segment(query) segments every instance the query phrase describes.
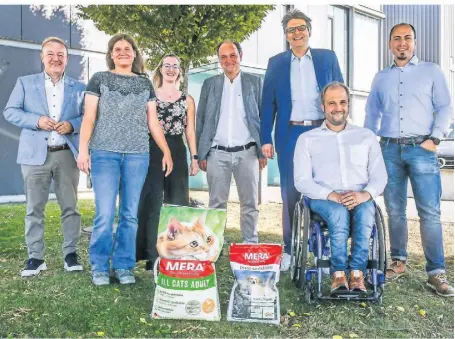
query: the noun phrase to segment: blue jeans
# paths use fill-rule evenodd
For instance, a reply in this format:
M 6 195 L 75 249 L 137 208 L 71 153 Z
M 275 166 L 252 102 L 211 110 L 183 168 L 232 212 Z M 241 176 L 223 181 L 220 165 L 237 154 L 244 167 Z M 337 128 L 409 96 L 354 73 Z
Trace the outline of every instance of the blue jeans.
M 330 236 L 331 260 L 331 271 L 345 271 L 349 267 L 350 270 L 365 270 L 368 262 L 369 245 L 369 241 L 375 221 L 375 207 L 372 201 L 365 202 L 357 206 L 350 211 L 342 205 L 329 200 L 310 200 L 310 206 L 311 210 L 319 214 L 327 224 Z M 348 266 L 348 260 L 347 243 L 351 227 L 351 259 Z
M 95 196 L 96 212 L 89 250 L 91 267 L 93 272 L 109 272 L 109 261 L 111 257 L 112 269 L 123 269 L 130 270 L 134 268 L 136 260 L 136 236 L 138 224 L 137 215 L 140 196 L 148 168 L 149 160 L 149 153 L 121 153 L 97 150 L 91 150 L 91 169 L 92 183 Z M 116 212 L 116 198 L 119 193 L 119 219 L 114 242 L 113 238 L 113 225 Z
M 416 205 L 420 219 L 420 225 L 421 239 L 426 260 L 426 270 L 428 275 L 434 275 L 445 271 L 442 231 L 440 219 L 440 200 L 442 192 L 441 187 L 440 171 L 435 153 L 424 149 L 418 145 L 401 145 L 380 141 L 388 176 L 388 182 L 384 192 L 385 203 L 388 216 L 391 258 L 405 261 L 408 255 L 407 250 L 408 231 L 406 213 L 408 177 L 410 180 Z

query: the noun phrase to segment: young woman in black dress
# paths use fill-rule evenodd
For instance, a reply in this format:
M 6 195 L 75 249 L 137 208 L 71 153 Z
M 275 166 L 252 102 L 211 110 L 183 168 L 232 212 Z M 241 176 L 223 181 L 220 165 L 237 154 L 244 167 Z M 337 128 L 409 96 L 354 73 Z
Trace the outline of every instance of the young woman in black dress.
M 173 173 L 166 177 L 163 171 L 161 161 L 163 155 L 153 138 L 149 138 L 150 150 L 150 161 L 147 176 L 142 190 L 138 213 L 138 229 L 136 241 L 136 260 L 147 260 L 146 269 L 152 270 L 154 261 L 159 257 L 156 247 L 157 233 L 161 207 L 163 203 L 188 206 L 189 202 L 188 175 L 195 175 L 199 172 L 195 133 L 195 106 L 193 98 L 179 90 L 181 77 L 180 59 L 175 55 L 166 55 L 161 60 L 154 73 L 153 84 L 155 89 L 156 99 L 153 103 L 153 108 L 156 112 L 162 127 L 174 161 Z M 188 173 L 187 152 L 183 139 L 183 134 L 185 134 L 191 157 L 190 169 Z

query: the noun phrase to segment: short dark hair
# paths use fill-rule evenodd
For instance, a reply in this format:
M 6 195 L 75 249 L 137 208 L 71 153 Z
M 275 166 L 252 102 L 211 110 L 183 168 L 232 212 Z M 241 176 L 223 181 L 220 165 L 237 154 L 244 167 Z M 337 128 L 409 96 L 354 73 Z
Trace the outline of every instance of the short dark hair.
M 233 40 L 227 39 L 219 43 L 216 48 L 217 56 L 219 55 L 219 50 L 222 45 L 226 43 L 231 43 L 235 45 L 238 51 L 239 55 L 242 54 L 242 48 L 239 42 Z
M 286 30 L 288 22 L 293 19 L 301 19 L 305 20 L 309 33 L 311 33 L 312 26 L 311 23 L 312 19 L 310 18 L 302 12 L 297 9 L 294 9 L 294 10 L 287 12 L 284 16 L 282 20 L 282 24 L 284 32 L 286 33 Z
M 392 34 L 395 28 L 402 26 L 407 26 L 411 27 L 412 30 L 414 35 L 414 39 L 416 39 L 416 31 L 413 25 L 412 24 L 401 22 L 403 23 L 401 23 L 394 25 L 390 31 L 389 37 L 389 41 L 392 40 Z
M 327 90 L 332 88 L 341 87 L 345 89 L 348 99 L 348 103 L 350 106 L 350 91 L 348 87 L 344 84 L 340 82 L 336 81 L 335 81 L 326 85 L 323 89 L 320 94 L 321 103 L 324 105 L 325 103 L 325 95 Z

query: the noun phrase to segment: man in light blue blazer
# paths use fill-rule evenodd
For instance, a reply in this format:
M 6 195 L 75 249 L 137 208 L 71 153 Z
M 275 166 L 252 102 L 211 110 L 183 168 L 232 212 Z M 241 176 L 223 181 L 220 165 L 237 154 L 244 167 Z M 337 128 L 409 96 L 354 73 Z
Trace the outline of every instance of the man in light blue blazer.
M 44 258 L 44 211 L 48 198 L 52 178 L 56 194 L 61 210 L 61 216 L 64 240 L 63 244 L 64 266 L 65 271 L 79 271 L 83 269 L 78 261 L 77 246 L 80 236 L 80 214 L 77 208 L 77 187 L 79 179 L 79 171 L 76 164 L 79 140 L 79 132 L 82 119 L 82 107 L 85 85 L 64 75 L 68 59 L 68 50 L 64 41 L 55 37 L 49 37 L 42 42 L 41 57 L 44 67 L 43 73 L 19 77 L 3 113 L 6 120 L 22 129 L 20 136 L 17 161 L 21 166 L 24 182 L 24 188 L 26 199 L 25 236 L 29 259 L 21 273 L 23 277 L 35 275 L 47 268 Z
M 300 196 L 294 185 L 293 165 L 294 151 L 297 139 L 303 133 L 320 126 L 324 119 L 324 114 L 321 109 L 321 105 L 319 93 L 327 84 L 336 81 L 344 83 L 336 55 L 332 50 L 309 48 L 308 42 L 311 35 L 311 19 L 299 10 L 295 10 L 288 13 L 283 17 L 282 24 L 286 38 L 290 45 L 291 50 L 278 54 L 270 59 L 265 76 L 262 100 L 261 133 L 262 152 L 268 158 L 274 158 L 274 149 L 272 139 L 272 131 L 275 120 L 275 149 L 278 156 L 278 163 L 280 174 L 280 181 L 283 204 L 283 238 L 285 246 L 281 267 L 284 272 L 289 269 L 290 264 L 292 221 L 294 207 Z

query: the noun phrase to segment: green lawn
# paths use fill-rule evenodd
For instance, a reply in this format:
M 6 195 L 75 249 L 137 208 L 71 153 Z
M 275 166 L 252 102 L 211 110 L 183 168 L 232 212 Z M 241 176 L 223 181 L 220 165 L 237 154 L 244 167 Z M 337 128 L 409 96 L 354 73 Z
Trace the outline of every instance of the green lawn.
M 53 202 L 48 204 L 46 211 L 46 262 L 49 269 L 36 277 L 22 279 L 19 274 L 27 255 L 23 236 L 25 208 L 22 204 L 0 205 L 0 337 L 222 337 L 325 337 L 340 336 L 344 338 L 363 337 L 441 337 L 454 338 L 454 317 L 453 298 L 444 299 L 436 296 L 424 286 L 425 279 L 423 254 L 410 256 L 407 274 L 395 282 L 387 283 L 382 306 L 353 302 L 327 302 L 314 305 L 307 305 L 287 274 L 282 276 L 279 285 L 283 323 L 281 326 L 247 323 L 234 323 L 225 321 L 228 300 L 233 281 L 226 250 L 216 264 L 222 318 L 220 322 L 169 320 L 153 320 L 149 317 L 153 298 L 154 284 L 151 274 L 145 271 L 143 262 L 134 270 L 138 282 L 132 286 L 123 286 L 116 284 L 96 288 L 91 284 L 88 261 L 88 236 L 82 235 L 79 251 L 85 271 L 71 274 L 64 272 L 61 247 L 62 237 L 58 205 Z M 94 213 L 93 201 L 86 200 L 79 203 L 84 226 L 91 225 Z M 273 233 L 267 234 L 261 233 L 261 241 L 280 242 L 280 237 Z M 226 232 L 231 241 L 240 241 L 240 231 L 228 228 Z M 449 277 L 453 282 L 453 255 L 448 259 Z M 263 205 L 260 209 L 266 209 L 268 205 Z

